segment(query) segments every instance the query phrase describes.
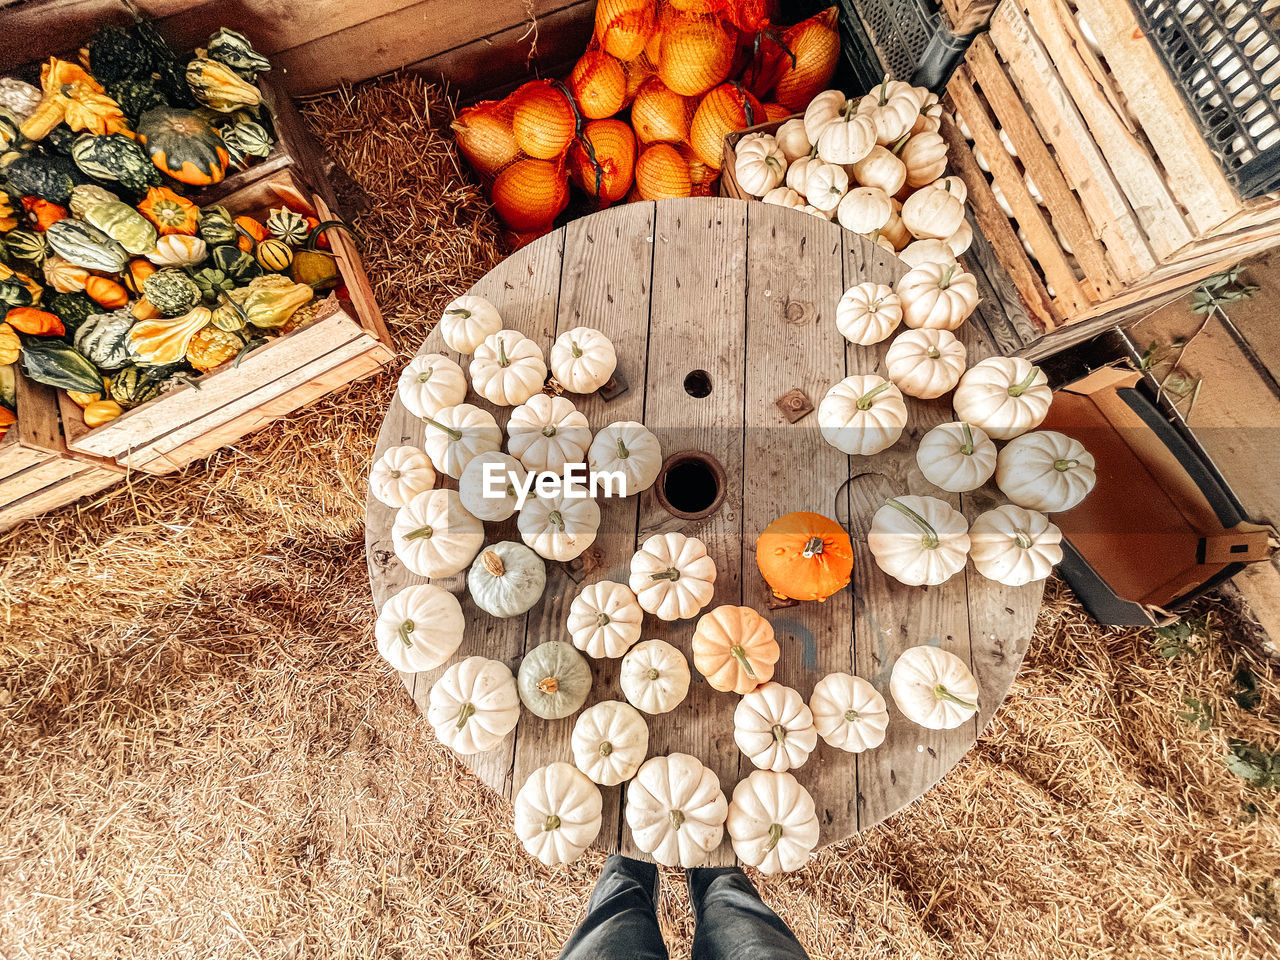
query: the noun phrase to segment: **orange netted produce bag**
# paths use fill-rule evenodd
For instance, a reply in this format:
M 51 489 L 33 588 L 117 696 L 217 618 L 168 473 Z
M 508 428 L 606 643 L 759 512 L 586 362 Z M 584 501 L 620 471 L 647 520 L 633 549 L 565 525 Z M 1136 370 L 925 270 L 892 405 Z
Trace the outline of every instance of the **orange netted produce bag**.
M 627 99 L 627 73 L 622 63 L 601 49 L 589 49 L 576 63 L 566 83 L 574 98 L 583 117 L 589 120 L 611 117 L 622 109 Z
M 568 203 L 567 175 L 564 160 L 546 160 L 526 157 L 513 163 L 499 174 L 492 187 L 492 199 L 495 210 L 500 218 L 511 230 L 519 232 L 544 232 L 551 229 L 555 218 L 564 210 Z
M 516 142 L 512 125 L 512 110 L 509 98 L 502 101 L 483 101 L 460 111 L 451 125 L 459 149 L 475 169 L 486 179 L 491 179 L 520 156 L 520 148 Z
M 682 14 L 674 12 L 663 21 L 657 61 L 658 74 L 669 89 L 684 96 L 699 96 L 729 77 L 732 68 L 737 44 L 735 35 L 715 16 Z
M 638 58 L 622 63 L 626 74 L 626 91 L 624 106 L 632 103 L 638 90 L 647 79 L 656 75 L 656 68 L 643 52 Z
M 572 180 L 584 193 L 605 205 L 617 202 L 625 196 L 632 185 L 636 156 L 636 139 L 630 127 L 621 120 L 609 118 L 591 121 L 585 125 L 582 135 L 571 147 L 568 155 L 569 173 Z
M 637 159 L 635 173 L 635 187 L 639 198 L 646 200 L 686 197 L 691 196 L 692 186 L 689 165 L 676 148 L 668 144 L 661 143 L 648 146 Z
M 622 61 L 632 60 L 641 54 L 655 27 L 655 0 L 598 0 L 595 15 L 595 39 L 607 53 Z
M 512 103 L 512 123 L 515 141 L 522 151 L 532 157 L 547 160 L 563 156 L 576 132 L 576 119 L 573 106 L 563 86 L 553 81 L 543 80 L 524 84 L 510 95 Z
M 764 116 L 762 122 L 771 122 L 780 121 L 790 117 L 793 113 L 798 111 L 792 111 L 784 105 L 776 102 L 767 102 L 762 104 Z
M 743 33 L 752 34 L 761 28 L 766 22 L 776 18 L 779 5 L 775 0 L 727 0 L 722 6 L 722 15 L 726 21 Z
M 643 144 L 658 142 L 688 142 L 691 121 L 698 102 L 694 98 L 682 96 L 669 89 L 659 77 L 653 76 L 646 80 L 640 87 L 631 106 L 631 122 L 638 140 Z
M 794 57 L 794 67 L 789 56 L 774 90 L 773 99 L 795 112 L 803 111 L 813 97 L 827 87 L 838 61 L 840 50 L 840 39 L 836 28 L 837 12 L 836 7 L 831 7 L 783 31 L 782 42 Z
M 720 172 L 709 167 L 700 160 L 688 144 L 680 144 L 677 148 L 688 165 L 690 174 L 691 186 L 691 196 L 715 196 L 717 191 L 716 187 Z
M 763 107 L 758 100 L 738 83 L 725 83 L 711 90 L 700 102 L 691 124 L 690 143 L 698 158 L 709 167 L 717 171 L 721 168 L 725 135 L 729 133 L 764 121 Z

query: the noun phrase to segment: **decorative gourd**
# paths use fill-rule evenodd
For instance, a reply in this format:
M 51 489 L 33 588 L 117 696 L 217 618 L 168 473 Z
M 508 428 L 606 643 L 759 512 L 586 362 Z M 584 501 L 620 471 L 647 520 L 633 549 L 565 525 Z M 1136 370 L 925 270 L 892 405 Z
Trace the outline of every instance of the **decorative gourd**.
M 953 405 L 958 418 L 980 427 L 993 439 L 1011 439 L 1037 427 L 1047 415 L 1053 396 L 1046 377 L 1041 369 L 1020 357 L 992 357 L 981 361 L 964 373 L 955 391 Z
M 786 172 L 787 162 L 785 155 L 772 135 L 761 133 L 754 133 L 743 136 L 735 146 L 734 176 L 741 188 L 753 196 L 759 197 L 780 184 Z
M 669 712 L 682 702 L 687 694 L 691 677 L 687 661 L 679 650 L 665 641 L 658 639 L 639 642 L 625 654 L 621 660 L 619 683 L 627 701 L 645 713 L 657 715 Z
M 279 272 L 287 270 L 292 262 L 293 252 L 287 244 L 275 238 L 269 238 L 256 244 L 254 251 L 255 258 L 259 265 L 267 270 Z
M 126 189 L 134 193 L 141 193 L 149 187 L 159 185 L 161 181 L 160 175 L 143 150 L 132 137 L 119 133 L 104 136 L 83 135 L 76 140 L 71 149 L 71 157 L 79 169 L 96 180 L 120 182 Z
M 715 690 L 746 694 L 771 678 L 780 653 L 771 624 L 752 608 L 722 604 L 700 618 L 694 632 L 691 645 L 695 668 L 705 676 L 710 686 Z
M 162 236 L 178 234 L 192 236 L 196 234 L 200 220 L 200 210 L 195 204 L 166 187 L 153 187 L 148 190 L 144 199 L 137 204 L 137 209 L 156 226 L 158 233 Z
M 817 156 L 825 162 L 842 165 L 855 163 L 864 158 L 876 143 L 876 128 L 872 119 L 857 112 L 858 108 L 856 103 L 849 101 L 821 127 L 815 142 Z M 806 119 L 806 132 L 810 125 Z
M 579 710 L 585 702 L 591 687 L 591 671 L 585 658 L 569 644 L 561 641 L 547 641 L 533 648 L 524 658 L 520 666 L 517 679 L 520 697 L 525 706 L 536 716 L 548 720 L 561 719 Z
M 119 200 L 94 206 L 86 212 L 84 220 L 120 244 L 130 255 L 139 256 L 155 248 L 158 236 L 154 225 L 131 206 Z
M 333 290 L 343 282 L 335 257 L 317 250 L 301 249 L 293 252 L 288 274 L 296 282 L 305 284 L 317 291 Z
M 226 27 L 221 27 L 208 39 L 206 56 L 235 70 L 237 74 L 247 80 L 252 81 L 257 73 L 269 71 L 271 67 L 270 62 L 266 57 L 255 50 L 247 38 L 241 33 Z
M 212 267 L 207 267 L 190 274 L 200 291 L 203 302 L 207 304 L 218 304 L 225 299 L 230 300 L 225 295 L 235 288 L 237 282 L 222 271 Z M 247 321 L 247 315 L 235 328 L 240 330 Z
M 928 186 L 913 192 L 903 203 L 901 218 L 913 237 L 945 239 L 955 232 L 964 218 L 963 202 L 952 192 L 937 186 Z
M 161 381 L 147 375 L 145 371 L 134 365 L 127 365 L 111 378 L 110 389 L 110 397 L 123 408 L 127 409 L 143 404 L 160 395 Z
M 379 654 L 395 669 L 408 674 L 435 669 L 448 660 L 462 643 L 466 619 L 455 595 L 433 584 L 407 586 L 385 602 L 375 624 L 375 634 Z
M 923 399 L 937 398 L 954 388 L 964 372 L 967 356 L 965 345 L 948 330 L 923 328 L 905 331 L 892 342 L 885 356 L 885 366 L 890 379 L 904 394 Z
M 43 234 L 34 230 L 22 228 L 16 228 L 4 233 L 4 245 L 10 257 L 19 260 L 25 261 L 37 266 L 41 265 L 47 255 L 47 247 Z
M 613 786 L 632 779 L 647 755 L 649 736 L 647 724 L 641 713 L 632 706 L 622 701 L 605 700 L 585 710 L 578 718 L 572 731 L 571 746 L 575 765 L 594 782 L 606 786 Z
M 522 540 L 542 557 L 566 562 L 577 558 L 595 541 L 600 523 L 600 509 L 597 503 L 587 495 L 587 489 L 577 484 L 564 483 L 558 493 L 550 497 L 530 495 L 521 509 L 517 524 Z
M 0 157 L 0 170 L 7 183 L 7 188 L 13 195 L 22 197 L 22 202 L 29 214 L 39 212 L 39 202 L 51 204 L 53 212 L 64 210 L 74 188 L 83 179 L 83 175 L 70 159 L 34 151 L 12 151 Z M 44 229 L 46 219 L 30 217 L 37 229 Z
M 468 756 L 491 750 L 503 741 L 516 726 L 519 718 L 520 704 L 516 682 L 511 672 L 504 663 L 473 655 L 450 666 L 431 688 L 427 716 L 439 740 L 459 755 Z
M 137 134 L 147 151 L 152 163 L 163 173 L 182 183 L 198 186 L 206 186 L 220 182 L 225 176 L 230 159 L 225 143 L 211 125 L 198 114 L 188 110 L 165 106 L 151 109 L 142 114 L 137 125 Z
M 419 494 L 396 514 L 392 534 L 395 555 L 412 572 L 420 576 L 435 578 L 449 577 L 463 570 L 476 555 L 484 541 L 483 525 L 463 507 L 456 490 L 432 489 Z
M 74 332 L 91 316 L 101 312 L 98 306 L 82 293 L 50 293 L 46 291 L 46 295 L 42 299 L 42 306 L 62 320 L 66 330 Z
M 623 480 L 623 496 L 636 494 L 652 486 L 660 472 L 662 459 L 658 438 L 642 424 L 636 421 L 617 421 L 608 425 L 597 433 L 588 450 L 588 460 L 591 471 L 602 473 L 621 473 Z
M 502 433 L 493 416 L 486 411 L 469 404 L 462 403 L 438 409 L 433 415 L 422 418 L 427 427 L 424 434 L 423 447 L 436 469 L 455 479 L 459 478 L 472 459 L 480 454 L 497 450 L 501 447 Z
M 197 231 L 198 235 L 211 248 L 223 245 L 235 245 L 238 237 L 231 215 L 222 205 L 211 205 L 201 209 Z
M 23 121 L 21 128 L 23 136 L 32 141 L 41 141 L 61 122 L 71 129 L 101 135 L 116 132 L 126 127 L 125 119 L 117 103 L 106 95 L 101 85 L 80 66 L 57 58 L 51 58 L 41 69 L 42 100 L 34 112 Z
M 812 145 L 807 135 L 803 118 L 793 118 L 782 122 L 775 134 L 775 138 L 788 164 L 810 153 L 812 149 Z
M 411 414 L 420 418 L 430 417 L 443 408 L 462 403 L 466 394 L 466 379 L 461 367 L 452 360 L 437 352 L 416 356 L 403 370 L 398 380 L 397 393 L 400 400 Z
M 273 237 L 289 246 L 302 246 L 306 241 L 310 230 L 305 216 L 286 207 L 282 206 L 272 209 L 266 221 L 266 227 Z
M 473 389 L 481 396 L 497 405 L 514 405 L 522 403 L 541 390 L 547 376 L 547 370 L 541 350 L 535 342 L 514 330 L 506 329 L 490 335 L 476 348 L 469 368 Z
M 902 318 L 900 299 L 888 285 L 868 281 L 854 286 L 845 291 L 836 307 L 836 327 L 849 342 L 865 346 L 883 341 L 896 329 Z
M 88 270 L 55 254 L 45 257 L 42 269 L 46 282 L 58 293 L 70 293 L 83 291 L 90 274 Z M 25 304 L 12 303 L 14 295 L 3 299 L 7 305 L 28 305 L 33 302 L 28 292 L 25 298 Z M 16 291 L 26 291 L 26 286 L 11 285 Z
M 96 367 L 80 353 L 65 343 L 52 339 L 30 340 L 23 345 L 21 359 L 23 370 L 28 378 L 39 383 L 69 391 L 93 393 L 102 391 L 102 378 Z
M 917 464 L 926 480 L 946 491 L 956 493 L 974 490 L 986 483 L 997 468 L 997 452 L 994 444 L 981 428 L 962 421 L 942 424 L 929 430 L 920 441 L 916 456 Z
M 2 77 L 0 81 L 0 108 L 9 112 L 20 122 L 31 116 L 40 105 L 42 98 L 41 90 L 34 85 L 12 77 Z
M 867 680 L 845 673 L 833 673 L 822 678 L 814 687 L 809 704 L 817 733 L 831 746 L 844 751 L 858 753 L 877 747 L 884 741 L 888 722 L 888 714 L 885 700 Z
M 50 225 L 45 232 L 45 238 L 50 250 L 77 266 L 112 274 L 125 270 L 129 257 L 124 247 L 101 230 L 88 223 L 67 218 Z
M 533 771 L 514 799 L 515 817 L 514 829 L 528 853 L 547 866 L 571 862 L 578 859 L 598 836 L 602 821 L 602 798 L 599 788 L 584 774 L 568 763 L 556 762 Z
M 996 469 L 996 480 L 1000 490 L 1017 505 L 1048 513 L 1068 511 L 1081 503 L 1096 484 L 1095 462 L 1093 457 L 1079 441 L 1056 431 L 1038 431 L 1015 438 L 1000 451 Z
M 207 257 L 207 247 L 204 240 L 199 237 L 177 234 L 160 237 L 151 251 L 146 254 L 148 260 L 158 267 L 178 267 L 189 266 L 201 263 Z
M 690 754 L 673 753 L 667 756 L 650 758 L 644 762 L 627 788 L 626 819 L 637 847 L 660 864 L 690 868 L 701 865 L 722 840 L 728 805 L 715 773 Z
M 235 359 L 246 347 L 246 340 L 235 332 L 227 331 L 216 326 L 212 323 L 198 331 L 189 343 L 185 354 L 187 362 L 200 372 L 208 372 L 223 364 Z
M 871 119 L 875 132 L 875 141 L 881 145 L 894 144 L 909 132 L 917 119 L 926 91 L 901 81 L 886 78 L 857 102 L 857 115 Z
M 574 646 L 595 659 L 622 657 L 640 637 L 643 612 L 635 596 L 627 586 L 613 581 L 600 581 L 584 588 L 571 602 L 566 628 Z
M 881 229 L 888 223 L 894 212 L 891 199 L 884 191 L 874 187 L 858 187 L 846 193 L 837 206 L 837 218 L 841 225 L 853 232 L 861 234 L 868 234 Z
M 715 562 L 707 553 L 705 545 L 700 539 L 673 532 L 654 535 L 646 539 L 630 561 L 629 585 L 643 609 L 665 621 L 691 618 L 711 600 L 717 572 Z
M 771 681 L 745 692 L 734 711 L 734 739 L 739 749 L 758 768 L 780 772 L 803 765 L 817 745 L 817 735 L 811 711 L 796 690 Z
M 879 230 L 879 239 L 887 241 L 892 245 L 895 251 L 900 251 L 912 242 L 911 235 L 902 222 L 899 214 L 901 207 L 900 203 L 895 199 L 891 201 L 893 209 L 889 221 Z
M 394 509 L 404 507 L 418 494 L 435 488 L 436 475 L 429 458 L 422 450 L 412 446 L 395 446 L 387 449 L 375 463 L 370 474 L 370 490 L 379 501 Z
M 960 225 L 955 232 L 944 241 L 951 253 L 957 257 L 964 253 L 972 245 L 973 233 L 972 228 L 966 219 Z
M 251 252 L 255 245 L 269 238 L 270 234 L 266 227 L 255 218 L 245 215 L 235 217 L 233 222 L 238 234 L 237 244 L 244 252 Z
M 854 559 L 850 537 L 838 523 L 822 515 L 809 512 L 791 512 L 776 519 L 766 526 L 756 543 L 756 559 L 759 570 L 775 596 L 802 601 L 821 601 L 845 588 L 850 582 Z
M 817 414 L 821 434 L 828 443 L 845 453 L 863 456 L 873 455 L 893 445 L 901 435 L 907 419 L 907 410 L 901 393 L 895 385 L 876 375 L 854 375 L 832 386 L 820 403 Z
M 182 316 L 197 306 L 202 298 L 199 288 L 189 275 L 180 269 L 171 267 L 156 271 L 143 281 L 143 293 L 147 300 L 166 316 Z
M 261 269 L 252 256 L 233 245 L 223 245 L 214 248 L 209 257 L 209 262 L 212 267 L 221 271 L 229 277 L 238 282 L 248 282 L 260 275 Z
M 123 414 L 124 408 L 114 400 L 98 400 L 87 403 L 82 409 L 82 416 L 86 426 L 93 428 L 107 423 Z
M 478 608 L 497 618 L 507 618 L 523 614 L 533 607 L 542 596 L 546 583 L 545 562 L 526 546 L 512 541 L 502 541 L 484 548 L 472 563 L 467 578 L 468 588 Z
M 573 393 L 586 394 L 594 392 L 605 385 L 613 375 L 617 362 L 616 352 L 611 341 L 600 331 L 584 326 L 579 326 L 566 331 L 558 337 L 552 347 L 550 355 L 550 366 L 552 374 L 565 389 Z
M 128 361 L 129 353 L 127 338 L 130 329 L 135 321 L 129 310 L 121 309 L 113 312 L 95 314 L 81 324 L 74 337 L 74 347 L 100 369 L 108 371 L 119 369 Z
M 969 547 L 968 525 L 963 515 L 941 500 L 931 497 L 901 496 L 889 499 L 873 516 L 867 543 L 879 567 L 886 573 L 908 586 L 941 584 L 964 568 Z
M 970 554 L 976 570 L 983 576 L 1009 586 L 1020 586 L 1047 578 L 1055 565 L 1062 560 L 1062 532 L 1041 513 L 1006 504 L 985 512 L 975 519 L 970 529 Z
M 850 167 L 850 171 L 858 184 L 879 189 L 889 196 L 893 196 L 901 190 L 906 182 L 907 170 L 902 160 L 883 146 L 875 145 L 869 153 Z
M 525 468 L 531 471 L 552 471 L 561 472 L 566 464 L 583 462 L 592 438 L 587 418 L 565 397 L 537 393 L 513 409 L 507 427 L 509 452 L 519 460 Z
M 0 322 L 0 367 L 6 367 L 18 360 L 22 347 L 22 343 L 16 332 L 8 323 Z
M 911 136 L 898 150 L 898 155 L 906 168 L 906 186 L 913 189 L 921 188 L 938 180 L 945 171 L 947 159 L 947 148 L 945 142 L 939 133 L 926 131 Z
M 500 521 L 508 519 L 515 513 L 518 500 L 518 491 L 525 481 L 527 473 L 522 465 L 512 457 L 498 450 L 491 450 L 474 456 L 463 470 L 459 479 L 458 490 L 464 506 L 477 518 L 486 521 Z M 486 470 L 499 477 L 486 489 Z
M 744 863 L 768 874 L 798 870 L 807 862 L 819 839 L 819 825 L 813 798 L 790 773 L 756 770 L 736 785 L 728 811 L 726 825 L 736 856 Z
M 479 296 L 465 295 L 452 300 L 445 308 L 438 323 L 438 327 L 447 346 L 451 349 L 463 354 L 471 354 L 491 335 L 502 329 L 502 322 L 499 312 L 491 302 Z
M 953 264 L 925 263 L 908 272 L 898 281 L 897 292 L 902 301 L 904 323 L 912 329 L 933 329 L 956 330 L 976 308 L 979 299 L 974 276 Z
M 956 655 L 935 646 L 917 646 L 903 652 L 893 666 L 890 682 L 890 692 L 895 703 L 906 718 L 928 729 L 952 729 L 966 722 L 977 712 L 979 691 L 977 682 L 967 665 Z
M 126 341 L 131 355 L 145 363 L 153 365 L 176 363 L 183 360 L 192 339 L 200 330 L 209 325 L 212 315 L 208 308 L 197 306 L 181 316 L 156 318 L 137 322 L 130 328 Z
M 36 230 L 40 232 L 47 232 L 50 226 L 68 217 L 68 209 L 58 203 L 32 196 L 22 196 L 21 203 L 28 223 Z M 10 185 L 13 185 L 12 166 L 8 171 L 10 178 Z
M 249 323 L 262 329 L 277 329 L 283 327 L 303 305 L 312 301 L 314 293 L 308 285 L 293 282 L 287 277 L 277 274 L 267 274 L 253 279 L 248 286 L 231 291 L 228 297 L 239 304 L 245 311 Z

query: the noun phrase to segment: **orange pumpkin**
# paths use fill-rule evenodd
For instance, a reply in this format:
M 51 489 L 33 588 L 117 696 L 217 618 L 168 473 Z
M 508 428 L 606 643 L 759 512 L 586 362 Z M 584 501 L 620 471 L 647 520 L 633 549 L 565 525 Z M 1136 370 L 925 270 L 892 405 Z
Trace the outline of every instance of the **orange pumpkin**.
M 567 84 L 574 97 L 583 116 L 589 120 L 611 117 L 621 109 L 625 101 L 627 83 L 626 74 L 621 63 L 610 55 L 600 50 L 589 50 L 578 61 L 571 73 Z
M 653 200 L 691 196 L 692 183 L 688 164 L 675 147 L 664 143 L 658 143 L 650 146 L 641 153 L 636 163 L 635 174 L 636 191 L 643 200 Z
M 786 119 L 792 116 L 792 111 L 784 105 L 776 102 L 766 102 L 761 105 L 764 113 L 764 122 L 778 122 Z
M 121 284 L 107 278 L 96 276 L 89 276 L 85 282 L 85 293 L 99 305 L 112 310 L 126 306 L 129 300 L 129 293 Z
M 689 135 L 690 125 L 696 106 L 694 100 L 671 91 L 659 77 L 651 77 L 643 83 L 636 94 L 631 111 L 631 122 L 639 142 L 646 144 L 656 142 L 687 142 Z
M 595 15 L 595 37 L 606 52 L 619 60 L 628 61 L 640 55 L 655 27 L 654 4 L 651 0 L 598 0 Z
M 519 157 L 520 149 L 516 142 L 512 125 L 510 104 L 505 101 L 485 101 L 461 110 L 451 125 L 459 149 L 476 170 L 484 177 L 493 177 L 504 167 Z
M 771 522 L 757 539 L 756 554 L 758 568 L 774 594 L 779 597 L 803 601 L 822 601 L 850 584 L 854 560 L 850 538 L 838 523 L 822 515 L 809 512 L 791 512 Z
M 534 232 L 549 227 L 559 213 L 568 205 L 567 175 L 563 163 L 537 159 L 522 159 L 504 169 L 494 183 L 492 191 L 493 204 L 500 219 L 512 230 L 518 232 Z
M 10 308 L 2 320 L 15 330 L 22 333 L 35 336 L 63 336 L 66 331 L 61 319 L 49 312 L 30 307 L 23 306 Z
M 0 440 L 4 437 L 8 430 L 16 421 L 16 414 L 12 411 L 5 407 L 0 406 Z
M 632 184 L 636 154 L 636 140 L 629 125 L 617 119 L 603 119 L 590 122 L 585 126 L 582 137 L 571 146 L 569 157 L 569 171 L 574 183 L 587 194 L 605 203 L 613 203 L 622 199 Z
M 663 30 L 659 59 L 657 64 L 659 76 L 672 91 L 685 96 L 699 96 L 725 80 L 730 75 L 735 51 L 735 40 L 716 18 L 678 17 L 668 23 Z
M 827 88 L 837 65 L 840 51 L 840 39 L 836 27 L 837 10 L 833 6 L 783 32 L 783 42 L 794 57 L 794 66 L 789 56 L 774 93 L 776 100 L 794 112 L 803 111 L 816 94 Z
M 729 133 L 763 121 L 763 108 L 757 99 L 738 84 L 730 83 L 716 87 L 705 96 L 699 105 L 691 124 L 690 143 L 699 159 L 709 167 L 717 171 L 721 168 L 725 135 Z
M 197 232 L 200 215 L 199 207 L 187 198 L 176 193 L 168 187 L 150 187 L 143 201 L 136 204 L 136 209 L 155 225 L 160 236 L 177 235 L 194 236 Z
M 526 82 L 512 94 L 512 122 L 515 141 L 523 152 L 537 159 L 549 160 L 562 156 L 572 140 L 576 130 L 576 120 L 573 108 L 568 98 L 561 88 L 549 81 Z
M 270 234 L 266 226 L 256 219 L 247 215 L 241 215 L 234 218 L 234 224 L 237 229 L 237 245 L 243 252 L 252 252 L 256 244 L 268 239 Z
M 723 8 L 732 7 L 736 4 L 737 0 L 693 0 L 667 0 L 668 7 L 681 12 L 693 14 L 706 14 L 719 12 Z

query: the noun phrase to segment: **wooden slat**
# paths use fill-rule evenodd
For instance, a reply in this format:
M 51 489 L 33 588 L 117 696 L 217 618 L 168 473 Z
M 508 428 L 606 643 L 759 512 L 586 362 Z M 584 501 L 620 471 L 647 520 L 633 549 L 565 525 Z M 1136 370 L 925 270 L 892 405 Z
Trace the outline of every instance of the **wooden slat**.
M 970 209 L 966 214 L 973 229 L 973 238 L 970 248 L 963 256 L 962 261 L 966 269 L 973 273 L 977 282 L 980 299 L 976 314 L 981 317 L 999 354 L 1008 355 L 1040 336 L 1044 331 L 1030 316 L 1017 289 L 1004 265 L 1000 263 L 989 241 L 977 223 L 975 213 Z
M 0 506 L 0 531 L 6 530 L 22 521 L 36 517 L 99 492 L 125 479 L 125 471 L 99 466 L 82 465 L 82 469 L 72 475 L 54 482 L 18 500 Z

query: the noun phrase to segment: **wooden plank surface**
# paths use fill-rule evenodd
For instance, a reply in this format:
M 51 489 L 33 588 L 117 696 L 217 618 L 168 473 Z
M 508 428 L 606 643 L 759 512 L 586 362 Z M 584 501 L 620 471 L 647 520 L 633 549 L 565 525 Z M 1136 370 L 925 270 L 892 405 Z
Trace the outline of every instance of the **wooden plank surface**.
M 0 531 L 7 529 L 22 521 L 36 517 L 99 492 L 124 480 L 126 475 L 123 470 L 101 466 L 82 464 L 80 471 L 52 483 L 18 500 L 0 506 Z

